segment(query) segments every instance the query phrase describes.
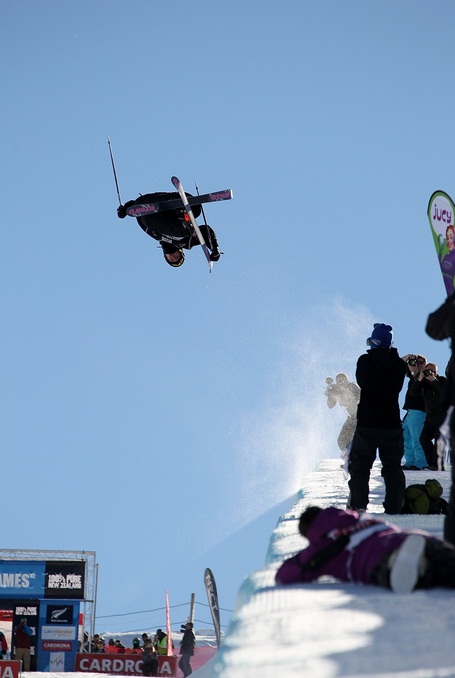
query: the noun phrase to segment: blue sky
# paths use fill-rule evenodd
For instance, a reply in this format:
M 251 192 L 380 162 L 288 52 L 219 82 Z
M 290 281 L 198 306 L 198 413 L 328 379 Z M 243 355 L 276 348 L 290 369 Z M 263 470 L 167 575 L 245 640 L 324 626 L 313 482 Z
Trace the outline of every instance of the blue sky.
M 268 536 L 281 511 L 319 458 L 335 455 L 339 415 L 326 409 L 322 394 L 325 377 L 342 370 L 352 376 L 374 321 L 391 323 L 399 352 L 423 352 L 443 369 L 449 357 L 448 345 L 433 342 L 423 334 L 427 316 L 445 297 L 426 214 L 428 199 L 437 188 L 455 194 L 453 155 L 453 3 L 449 1 L 234 1 L 227 4 L 211 1 L 103 0 L 74 2 L 3 0 L 0 27 L 2 73 L 2 333 L 1 446 L 3 453 L 3 548 L 95 549 L 100 567 L 98 616 L 162 606 L 166 588 L 174 605 L 188 601 L 192 592 L 204 603 L 203 569 L 213 568 L 223 608 L 232 608 L 242 577 L 262 564 Z M 111 136 L 123 201 L 151 191 L 172 190 L 170 176 L 179 175 L 187 191 L 233 188 L 234 200 L 206 207 L 207 220 L 215 229 L 224 255 L 210 276 L 202 253 L 194 249 L 181 269 L 167 267 L 155 242 L 144 234 L 133 219 L 119 220 L 106 136 Z M 245 562 L 229 557 L 233 539 L 245 544 Z M 138 627 L 163 623 L 160 618 L 138 620 Z

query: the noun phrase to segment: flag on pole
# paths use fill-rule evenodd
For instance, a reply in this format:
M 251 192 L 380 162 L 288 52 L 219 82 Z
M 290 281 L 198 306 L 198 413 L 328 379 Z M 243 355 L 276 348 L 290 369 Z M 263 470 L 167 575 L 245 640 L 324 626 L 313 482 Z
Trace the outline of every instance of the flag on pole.
M 168 641 L 167 646 L 167 655 L 172 657 L 173 653 L 173 645 L 171 631 L 170 610 L 168 593 L 166 589 L 165 597 L 166 603 L 166 632 Z
M 455 289 L 455 206 L 452 200 L 448 194 L 439 190 L 433 193 L 429 201 L 427 213 L 431 228 L 432 234 L 445 287 L 448 297 Z
M 221 641 L 220 618 L 220 614 L 216 584 L 213 574 L 208 567 L 205 571 L 204 578 L 208 600 L 212 616 L 218 648 L 219 649 Z

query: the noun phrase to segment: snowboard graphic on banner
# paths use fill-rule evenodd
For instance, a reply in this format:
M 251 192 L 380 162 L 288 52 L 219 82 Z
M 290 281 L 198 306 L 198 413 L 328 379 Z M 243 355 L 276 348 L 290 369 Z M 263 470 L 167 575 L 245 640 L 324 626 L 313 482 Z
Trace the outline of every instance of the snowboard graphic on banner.
M 444 283 L 448 297 L 455 289 L 455 224 L 454 220 L 455 208 L 455 204 L 447 193 L 439 190 L 433 193 L 430 199 L 427 212 L 430 223 L 433 238 Z

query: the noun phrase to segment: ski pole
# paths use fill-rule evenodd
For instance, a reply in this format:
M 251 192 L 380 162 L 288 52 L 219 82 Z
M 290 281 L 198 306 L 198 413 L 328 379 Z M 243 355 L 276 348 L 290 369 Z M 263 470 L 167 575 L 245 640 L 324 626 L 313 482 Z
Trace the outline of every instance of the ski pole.
M 120 194 L 119 187 L 116 170 L 113 154 L 112 150 L 111 143 L 109 136 L 108 137 L 108 143 L 110 155 L 112 166 L 115 182 L 120 207 L 122 204 L 122 202 Z
M 207 227 L 207 222 L 203 206 L 201 203 L 201 209 L 204 221 L 204 223 Z M 198 197 L 200 195 L 198 186 L 197 182 L 195 182 L 195 186 L 197 193 Z

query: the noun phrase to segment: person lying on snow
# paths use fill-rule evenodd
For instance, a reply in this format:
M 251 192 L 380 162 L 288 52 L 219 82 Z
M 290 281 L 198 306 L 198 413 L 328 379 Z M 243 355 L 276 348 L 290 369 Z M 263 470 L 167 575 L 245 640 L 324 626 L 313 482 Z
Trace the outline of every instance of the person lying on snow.
M 162 248 L 164 257 L 168 264 L 174 267 L 180 267 L 184 262 L 185 258 L 183 249 L 191 249 L 195 246 L 200 244 L 191 224 L 189 217 L 182 204 L 182 209 L 167 210 L 136 217 L 138 223 L 145 233 L 159 242 Z M 132 200 L 118 207 L 117 212 L 119 218 L 125 218 L 127 214 L 126 209 L 134 205 L 163 202 L 181 197 L 178 192 L 158 192 L 139 196 L 136 200 Z M 199 228 L 210 252 L 211 261 L 219 261 L 220 255 L 216 234 L 210 226 L 200 224 Z M 192 205 L 192 212 L 196 219 L 201 213 L 201 205 Z M 193 197 L 188 192 L 186 197 Z
M 299 533 L 310 542 L 307 547 L 294 556 L 286 560 L 277 571 L 275 579 L 277 584 L 289 584 L 314 581 L 323 576 L 330 576 L 344 582 L 381 586 L 399 593 L 408 593 L 416 589 L 425 589 L 437 587 L 455 588 L 455 547 L 425 532 L 404 530 L 393 524 L 364 513 L 360 514 L 352 510 L 341 510 L 334 507 L 324 509 L 310 505 L 302 514 L 299 521 Z

